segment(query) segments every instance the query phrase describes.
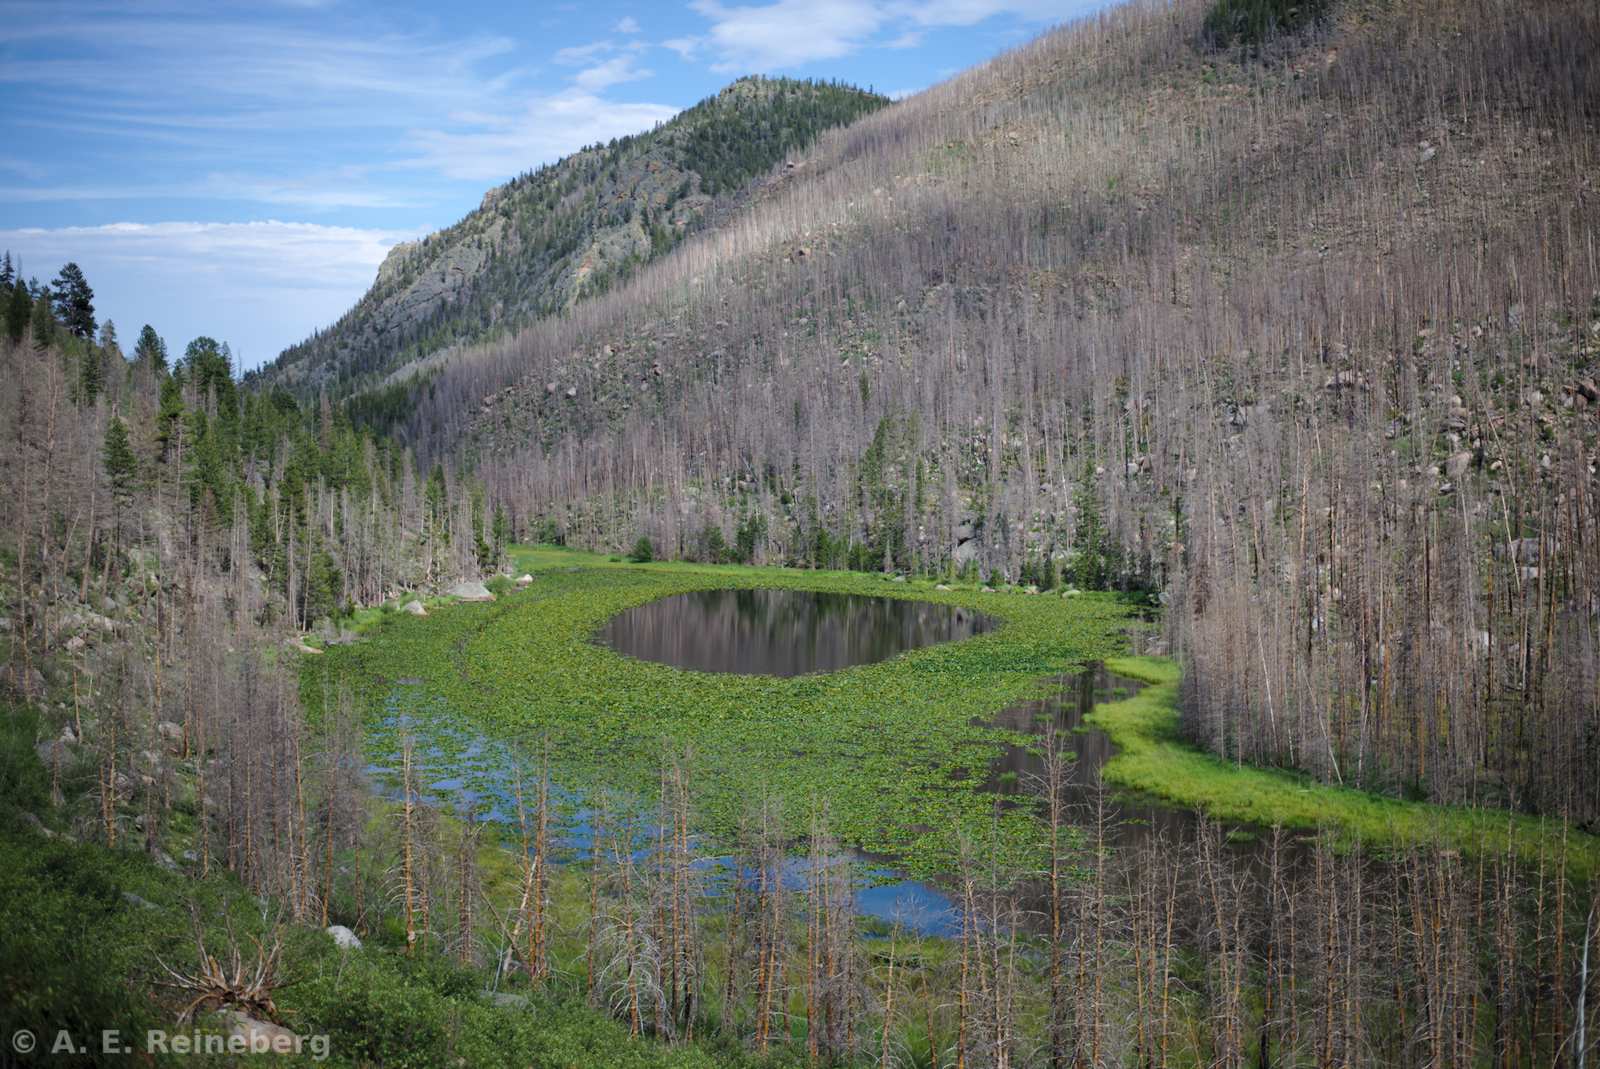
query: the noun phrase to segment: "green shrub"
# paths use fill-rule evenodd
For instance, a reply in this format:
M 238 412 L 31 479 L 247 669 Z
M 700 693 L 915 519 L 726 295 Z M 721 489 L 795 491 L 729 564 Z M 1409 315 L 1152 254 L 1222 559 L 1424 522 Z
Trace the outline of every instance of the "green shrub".
M 0 705 L 0 810 L 22 810 L 37 811 L 48 798 L 49 776 L 35 750 L 38 720 L 36 712 L 30 708 Z
M 1296 31 L 1325 14 L 1328 0 L 1216 0 L 1206 16 L 1204 24 L 1204 36 L 1214 47 L 1223 48 L 1236 44 L 1248 46 L 1258 45 L 1274 37 Z
M 102 1029 L 117 1029 L 125 1037 L 143 1036 L 143 1029 L 154 1024 L 151 1004 L 135 992 L 130 980 L 138 964 L 130 959 L 125 931 L 132 906 L 121 896 L 116 875 L 116 858 L 105 850 L 46 841 L 24 833 L 13 839 L 0 832 L 0 901 L 6 902 L 6 936 L 0 939 L 0 1033 L 7 1037 L 23 1027 L 40 1037 L 53 1037 L 62 1029 L 80 1038 L 99 1035 Z
M 652 541 L 646 536 L 640 536 L 630 552 L 628 559 L 634 563 L 648 563 L 654 560 L 654 551 Z

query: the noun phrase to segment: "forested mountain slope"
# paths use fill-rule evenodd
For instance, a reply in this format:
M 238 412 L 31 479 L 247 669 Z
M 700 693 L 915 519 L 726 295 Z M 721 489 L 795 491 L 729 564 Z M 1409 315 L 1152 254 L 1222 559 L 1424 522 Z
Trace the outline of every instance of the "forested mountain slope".
M 523 530 L 620 548 L 645 533 L 670 555 L 708 555 L 739 531 L 759 559 L 1038 578 L 1062 568 L 1076 583 L 1160 590 L 1170 637 L 1187 664 L 1184 710 L 1192 734 L 1229 758 L 1303 768 L 1325 779 L 1448 800 L 1508 803 L 1600 822 L 1600 736 L 1595 381 L 1600 332 L 1594 256 L 1600 17 L 1589 3 L 1488 0 L 1331 4 L 1322 20 L 1266 43 L 1218 45 L 1206 0 L 1131 4 L 1062 30 L 820 140 L 785 186 L 603 295 L 454 361 L 414 396 L 408 444 L 474 467 Z
M 744 78 L 652 131 L 591 147 L 488 191 L 479 209 L 446 230 L 395 247 L 383 263 L 371 291 L 334 325 L 287 351 L 259 377 L 309 398 L 324 390 L 341 397 L 408 362 L 460 342 L 479 340 L 514 330 L 538 316 L 561 313 L 581 297 L 599 294 L 754 192 L 750 183 L 828 128 L 848 122 L 888 103 L 884 97 L 843 85 L 787 79 Z

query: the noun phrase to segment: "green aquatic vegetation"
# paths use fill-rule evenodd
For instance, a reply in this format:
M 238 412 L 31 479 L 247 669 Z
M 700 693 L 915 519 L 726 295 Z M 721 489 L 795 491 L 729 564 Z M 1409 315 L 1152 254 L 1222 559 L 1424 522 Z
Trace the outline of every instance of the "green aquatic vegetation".
M 857 573 L 671 563 L 615 564 L 598 555 L 548 549 L 515 550 L 516 570 L 533 572 L 535 582 L 490 604 L 438 606 L 423 618 L 387 613 L 367 630 L 368 639 L 305 661 L 302 692 L 312 713 L 342 684 L 350 688 L 372 727 L 373 756 L 381 762 L 392 752 L 395 714 L 469 728 L 505 742 L 549 739 L 555 783 L 579 795 L 603 786 L 648 797 L 666 755 L 686 755 L 695 784 L 701 835 L 730 836 L 747 809 L 765 795 L 778 800 L 793 832 L 803 833 L 813 803 L 825 801 L 841 840 L 898 859 L 915 875 L 949 870 L 964 837 L 1025 863 L 1039 844 L 1040 828 L 1027 807 L 997 809 L 982 773 L 1013 735 L 982 724 L 1016 701 L 1039 696 L 1045 680 L 1123 651 L 1131 608 L 1113 595 L 1086 595 L 1077 599 L 935 590 L 930 582 L 890 582 Z M 984 635 L 833 673 L 789 678 L 700 673 L 630 659 L 590 641 L 610 616 L 638 604 L 698 589 L 772 587 L 915 599 L 965 606 L 1000 619 L 1002 626 Z M 428 731 L 428 776 L 478 784 L 489 772 L 475 764 L 471 734 Z
M 1324 784 L 1293 772 L 1233 764 L 1190 746 L 1180 737 L 1177 710 L 1180 669 L 1172 660 L 1153 657 L 1112 657 L 1105 662 L 1110 671 L 1148 684 L 1130 698 L 1097 705 L 1087 721 L 1105 731 L 1119 752 L 1101 769 L 1106 782 L 1146 793 L 1173 804 L 1197 808 L 1224 822 L 1328 831 L 1345 844 L 1359 844 L 1377 850 L 1401 850 L 1412 844 L 1430 843 L 1480 855 L 1504 855 L 1510 850 L 1528 861 L 1557 858 L 1564 849 L 1570 873 L 1581 880 L 1600 875 L 1600 839 L 1574 830 L 1565 832 L 1559 822 L 1506 811 L 1437 805 Z

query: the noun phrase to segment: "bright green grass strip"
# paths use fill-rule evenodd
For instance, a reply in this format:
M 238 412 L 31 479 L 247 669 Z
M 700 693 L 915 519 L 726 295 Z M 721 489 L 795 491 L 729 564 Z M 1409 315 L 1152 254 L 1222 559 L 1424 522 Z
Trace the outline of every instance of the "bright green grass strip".
M 1504 855 L 1509 849 L 1530 863 L 1558 856 L 1563 830 L 1558 822 L 1497 810 L 1475 809 L 1414 802 L 1324 784 L 1284 771 L 1234 765 L 1189 746 L 1179 738 L 1177 704 L 1180 669 L 1170 658 L 1122 657 L 1105 661 L 1112 672 L 1145 682 L 1147 687 L 1128 699 L 1098 705 L 1087 720 L 1106 732 L 1120 752 L 1102 769 L 1106 781 L 1180 805 L 1198 808 L 1220 821 L 1328 831 L 1344 844 L 1358 843 L 1380 850 L 1399 850 L 1412 843 L 1434 843 L 1478 855 Z M 1568 870 L 1576 879 L 1587 880 L 1600 873 L 1600 838 L 1571 830 L 1566 843 Z

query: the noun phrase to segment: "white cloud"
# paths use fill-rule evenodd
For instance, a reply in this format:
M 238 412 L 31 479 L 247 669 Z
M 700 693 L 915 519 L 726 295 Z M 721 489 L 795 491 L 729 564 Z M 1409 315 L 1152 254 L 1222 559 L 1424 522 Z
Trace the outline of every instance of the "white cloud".
M 600 91 L 612 85 L 644 79 L 653 76 L 653 71 L 636 66 L 637 56 L 623 54 L 581 71 L 574 79 L 574 84 L 580 89 L 592 92 Z
M 152 322 L 175 350 L 202 333 L 232 342 L 242 368 L 257 365 L 341 314 L 367 289 L 390 246 L 417 235 L 401 229 L 373 229 L 266 220 L 241 223 L 175 222 L 0 230 L 0 245 L 21 258 L 27 273 L 48 279 L 69 259 L 80 264 L 96 292 L 98 317 L 117 321 L 122 337 L 131 339 L 141 323 Z
M 609 40 L 601 40 L 584 45 L 563 47 L 554 54 L 554 61 L 560 65 L 577 66 L 591 62 L 600 56 L 616 51 L 617 47 L 615 43 Z
M 608 101 L 580 87 L 560 93 L 530 98 L 518 114 L 481 121 L 477 129 L 464 131 L 428 130 L 415 132 L 413 138 L 421 153 L 415 163 L 454 178 L 499 181 L 541 163 L 551 161 L 586 145 L 647 130 L 677 114 L 679 107 L 648 103 L 627 103 Z
M 662 43 L 687 61 L 709 53 L 712 69 L 721 72 L 769 71 L 842 57 L 872 45 L 904 49 L 921 45 L 926 30 L 971 26 L 998 15 L 1010 15 L 1032 22 L 1049 22 L 1105 5 L 1106 0 L 790 0 L 777 0 L 773 3 L 729 6 L 720 0 L 691 0 L 690 8 L 711 22 L 705 34 L 673 38 Z
M 712 69 L 722 72 L 778 69 L 818 60 L 837 58 L 852 53 L 884 24 L 885 15 L 878 5 L 867 0 L 781 0 L 765 6 L 725 6 L 718 0 L 692 0 L 690 8 L 713 22 L 707 34 L 695 43 L 715 53 Z
M 636 34 L 641 32 L 641 27 L 637 20 L 631 16 L 625 16 L 616 23 L 615 28 L 615 32 L 625 34 Z

